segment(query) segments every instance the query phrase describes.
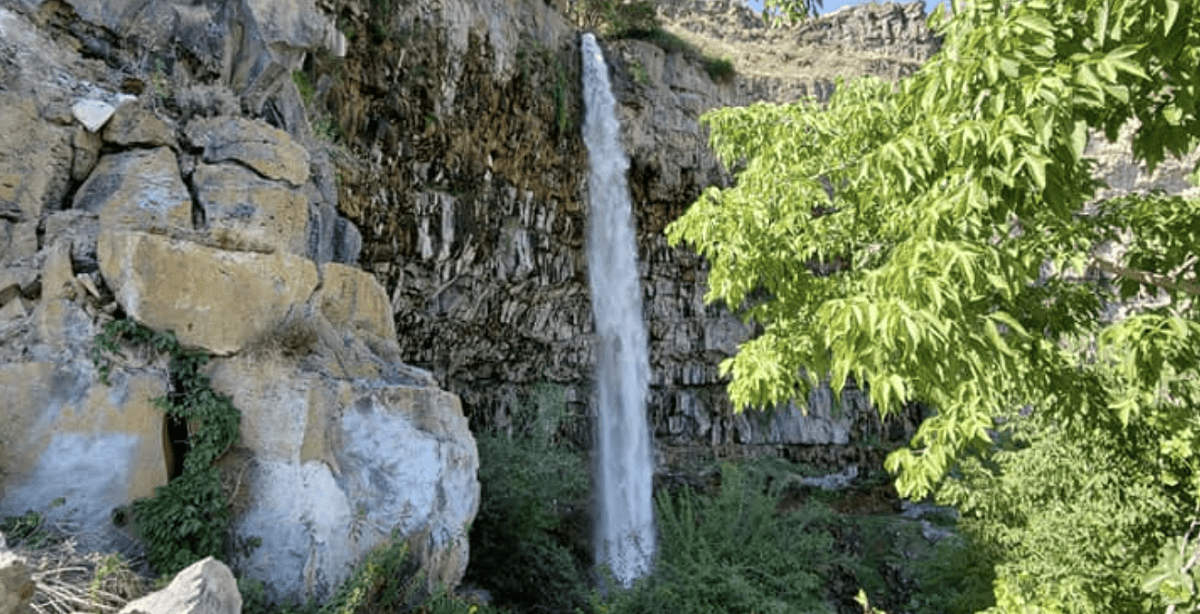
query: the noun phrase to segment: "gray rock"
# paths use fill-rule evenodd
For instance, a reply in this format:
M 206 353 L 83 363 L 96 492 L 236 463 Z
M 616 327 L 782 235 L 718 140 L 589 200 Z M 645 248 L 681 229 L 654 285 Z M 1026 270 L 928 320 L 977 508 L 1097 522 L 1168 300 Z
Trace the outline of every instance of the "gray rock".
M 858 476 L 858 466 L 852 465 L 842 471 L 817 477 L 802 477 L 798 479 L 799 483 L 806 486 L 815 487 L 824 490 L 842 490 L 848 488 Z
M 100 229 L 100 219 L 97 213 L 76 209 L 53 212 L 46 218 L 44 224 L 44 243 L 49 246 L 59 241 L 70 242 L 72 263 L 76 272 L 90 273 L 98 270 L 96 247 Z
M 4 304 L 20 295 L 35 299 L 40 292 L 40 270 L 33 266 L 8 266 L 0 270 L 0 304 Z
M 14 223 L 7 220 L 0 219 L 0 266 L 6 266 L 10 264 L 33 256 L 37 251 L 37 221 L 18 222 Z
M 356 226 L 345 218 L 339 216 L 335 221 L 332 243 L 333 243 L 332 261 L 340 263 L 356 265 L 361 252 L 363 240 L 361 234 Z
M 239 117 L 217 117 L 213 118 L 198 118 L 189 123 L 185 131 L 186 138 L 195 147 L 203 149 L 202 159 L 209 163 L 228 161 L 240 163 L 269 179 L 286 181 L 295 187 L 303 186 L 309 177 L 309 160 L 307 151 L 286 133 L 259 122 Z
M 0 533 L 0 614 L 32 614 L 33 610 L 30 604 L 36 590 L 29 570 L 23 559 L 19 558 L 13 553 L 5 550 L 3 537 Z
M 80 187 L 74 196 L 74 208 L 98 214 L 103 228 L 125 228 L 163 232 L 192 230 L 192 196 L 181 178 L 176 154 L 169 148 L 161 147 L 153 149 L 137 149 L 103 156 L 89 177 Z
M 165 589 L 147 595 L 129 603 L 120 610 L 119 614 L 240 614 L 243 604 L 235 578 L 227 565 L 209 556 L 180 571 Z
M 150 110 L 137 103 L 127 102 L 118 107 L 104 129 L 102 135 L 104 141 L 126 147 L 136 146 L 147 147 L 165 147 L 178 148 L 174 128 Z

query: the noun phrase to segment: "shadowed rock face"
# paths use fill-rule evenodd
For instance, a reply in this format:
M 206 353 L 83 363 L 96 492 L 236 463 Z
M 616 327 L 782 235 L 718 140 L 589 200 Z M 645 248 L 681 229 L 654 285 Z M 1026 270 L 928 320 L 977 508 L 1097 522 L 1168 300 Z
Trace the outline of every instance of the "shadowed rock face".
M 230 397 L 242 413 L 241 442 L 218 461 L 234 501 L 234 543 L 262 540 L 258 549 L 238 551 L 240 572 L 266 582 L 271 599 L 326 598 L 368 550 L 397 534 L 409 541 L 431 584 L 455 586 L 466 569 L 468 528 L 478 508 L 477 451 L 456 395 L 439 389 L 430 374 L 402 362 L 388 296 L 373 276 L 357 267 L 362 235 L 338 210 L 335 172 L 325 145 L 313 141 L 290 70 L 319 45 L 337 43 L 331 20 L 310 1 L 229 3 L 0 0 L 0 129 L 0 255 L 0 388 L 6 395 L 0 430 L 0 517 L 34 510 L 72 530 L 82 548 L 127 548 L 132 535 L 111 523 L 112 510 L 153 494 L 182 462 L 153 399 L 169 395 L 175 387 L 166 358 L 147 348 L 120 348 L 105 385 L 91 354 L 94 337 L 115 317 L 126 317 L 157 330 L 172 330 L 183 346 L 216 355 L 207 368 L 214 390 Z

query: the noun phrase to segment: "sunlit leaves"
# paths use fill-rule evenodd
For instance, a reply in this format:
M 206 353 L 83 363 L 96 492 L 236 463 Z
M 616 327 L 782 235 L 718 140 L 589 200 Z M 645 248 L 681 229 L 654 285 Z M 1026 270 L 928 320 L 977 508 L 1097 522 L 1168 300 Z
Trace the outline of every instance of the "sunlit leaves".
M 1098 186 L 1085 152 L 1091 129 L 1113 136 L 1126 121 L 1139 120 L 1134 152 L 1151 165 L 1200 143 L 1200 20 L 1192 4 L 1175 0 L 1032 0 L 1021 2 L 954 2 L 953 16 L 933 25 L 945 36 L 942 51 L 911 77 L 894 86 L 870 79 L 841 84 L 828 104 L 757 105 L 707 114 L 715 152 L 739 174 L 735 187 L 711 190 L 668 230 L 672 241 L 690 243 L 712 263 L 709 300 L 725 302 L 763 331 L 723 365 L 737 406 L 777 404 L 801 395 L 811 383 L 803 373 L 826 374 L 836 386 L 851 377 L 868 384 L 874 403 L 885 413 L 919 398 L 938 410 L 918 431 L 910 449 L 892 456 L 904 492 L 926 494 L 968 449 L 987 442 L 992 417 L 1018 406 L 1038 406 L 1073 421 L 1119 416 L 1118 424 L 1161 410 L 1163 398 L 1183 399 L 1197 366 L 1185 364 L 1180 340 L 1193 338 L 1200 207 L 1179 198 L 1131 197 L 1081 215 Z M 1138 319 L 1106 329 L 1098 314 L 1114 288 L 1166 295 L 1179 312 L 1147 329 Z M 1102 358 L 1128 349 L 1111 377 L 1089 372 L 1085 357 L 1063 347 L 1103 331 Z M 1117 262 L 1095 261 L 1091 247 L 1118 234 L 1127 247 Z M 1116 286 L 1086 282 L 1084 272 L 1095 267 L 1117 278 Z

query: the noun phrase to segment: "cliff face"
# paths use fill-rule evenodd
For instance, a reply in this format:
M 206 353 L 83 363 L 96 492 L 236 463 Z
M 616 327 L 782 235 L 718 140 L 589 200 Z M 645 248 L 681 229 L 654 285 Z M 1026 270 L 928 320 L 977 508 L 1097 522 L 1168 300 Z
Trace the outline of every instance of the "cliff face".
M 362 245 L 360 233 L 338 212 L 336 177 L 323 146 L 314 140 L 291 69 L 317 48 L 339 49 L 344 41 L 331 20 L 310 3 L 0 0 L 0 391 L 0 518 L 35 511 L 73 533 L 81 549 L 126 549 L 131 532 L 112 523 L 133 500 L 163 495 L 159 487 L 186 470 L 187 441 L 209 418 L 169 421 L 152 399 L 176 399 L 199 378 L 211 385 L 194 403 L 211 405 L 211 392 L 229 396 L 241 413 L 238 445 L 218 453 L 222 491 L 230 503 L 233 564 L 247 577 L 263 580 L 272 599 L 326 598 L 369 550 L 397 533 L 407 540 L 433 584 L 455 585 L 466 569 L 467 531 L 479 504 L 478 453 L 457 397 L 437 387 L 430 374 L 402 363 L 389 300 L 375 278 L 355 265 Z M 180 345 L 212 356 L 200 378 L 182 376 L 173 360 L 144 347 L 115 343 L 95 362 L 97 337 L 115 317 L 174 334 Z M 192 495 L 173 504 L 188 511 L 164 520 L 176 541 L 194 546 L 196 500 L 196 481 L 172 482 Z
M 577 35 L 566 14 L 538 0 L 498 4 L 481 0 L 403 4 L 327 1 L 350 40 L 346 60 L 327 66 L 314 60 L 305 65 L 318 89 L 318 108 L 338 125 L 346 146 L 339 159 L 341 211 L 363 230 L 362 266 L 374 272 L 389 292 L 404 359 L 432 371 L 442 385 L 460 395 L 474 428 L 507 428 L 514 410 L 528 401 L 532 387 L 549 384 L 560 391 L 578 419 L 564 426 L 566 435 L 582 446 L 589 445 L 594 351 L 583 242 L 587 211 Z M 700 63 L 641 40 L 616 41 L 606 47 L 619 100 L 638 227 L 645 309 L 653 346 L 651 415 L 662 461 L 681 457 L 789 452 L 838 460 L 855 443 L 882 433 L 861 395 L 851 391 L 844 407 L 834 408 L 828 390 L 809 399 L 809 418 L 792 406 L 771 416 L 732 413 L 716 366 L 750 333 L 726 308 L 704 305 L 705 264 L 687 249 L 667 247 L 661 231 L 708 186 L 730 180 L 711 152 L 697 118 L 706 110 L 725 105 L 829 95 L 834 72 L 895 77 L 910 71 L 937 46 L 923 24 L 921 6 L 885 4 L 844 11 L 799 27 L 769 30 L 746 8 L 722 2 L 662 3 L 659 12 L 668 29 L 713 55 L 735 57 L 739 75 L 730 82 L 714 80 Z M 842 64 L 833 68 L 823 65 L 835 55 Z

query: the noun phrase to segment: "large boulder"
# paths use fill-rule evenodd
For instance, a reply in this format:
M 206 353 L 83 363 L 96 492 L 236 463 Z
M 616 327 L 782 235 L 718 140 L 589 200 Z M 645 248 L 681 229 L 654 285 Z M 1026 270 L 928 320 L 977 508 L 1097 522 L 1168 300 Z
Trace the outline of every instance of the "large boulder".
M 5 135 L 0 141 L 0 219 L 37 222 L 43 211 L 61 208 L 71 177 L 72 148 L 69 130 L 44 122 L 39 115 L 36 101 L 12 92 L 0 91 L 0 134 Z
M 104 227 L 134 228 L 161 232 L 190 230 L 192 226 L 192 205 L 191 196 L 181 177 L 175 154 L 169 148 L 161 147 L 153 149 L 136 149 L 104 156 L 75 194 L 73 208 L 98 214 Z
M 119 614 L 240 614 L 243 605 L 235 577 L 226 565 L 209 556 L 180 571 L 167 587 L 131 602 L 121 609 Z
M 242 412 L 241 444 L 253 457 L 244 470 L 244 496 L 235 502 L 234 534 L 242 541 L 258 538 L 259 547 L 240 552 L 235 564 L 245 575 L 265 582 L 270 599 L 327 598 L 367 551 L 396 535 L 408 540 L 423 567 L 430 585 L 455 586 L 465 571 L 468 551 L 467 528 L 477 512 L 480 493 L 476 475 L 479 455 L 456 396 L 433 387 L 386 384 L 377 380 L 333 379 L 302 367 L 298 360 L 277 354 L 216 360 L 212 372 L 213 388 L 230 395 Z
M 50 521 L 73 527 L 81 548 L 104 548 L 125 543 L 111 521 L 113 509 L 153 494 L 155 488 L 168 482 L 168 469 L 164 446 L 164 416 L 151 399 L 167 394 L 170 382 L 161 369 L 114 370 L 107 386 L 99 381 L 97 371 L 90 361 L 77 359 L 60 362 L 35 362 L 0 364 L 0 389 L 5 391 L 5 418 L 0 423 L 0 503 L 0 517 L 37 511 Z
M 227 251 L 203 246 L 196 243 L 133 231 L 107 230 L 100 233 L 97 251 L 101 273 L 127 314 L 145 325 L 158 330 L 173 330 L 182 345 L 202 348 L 216 354 L 230 354 L 268 336 L 283 322 L 294 305 L 304 303 L 316 288 L 318 280 L 316 265 L 310 260 L 294 255 Z
M 266 179 L 247 167 L 232 163 L 198 164 L 192 178 L 198 203 L 204 213 L 208 235 L 222 248 L 305 255 L 307 248 L 308 198 L 302 191 L 283 182 Z
M 229 161 L 242 164 L 268 179 L 285 181 L 296 187 L 302 186 L 309 177 L 309 159 L 307 150 L 283 131 L 246 118 L 225 116 L 213 118 L 199 118 L 186 127 L 186 136 L 193 146 L 202 149 L 202 161 L 213 163 Z

